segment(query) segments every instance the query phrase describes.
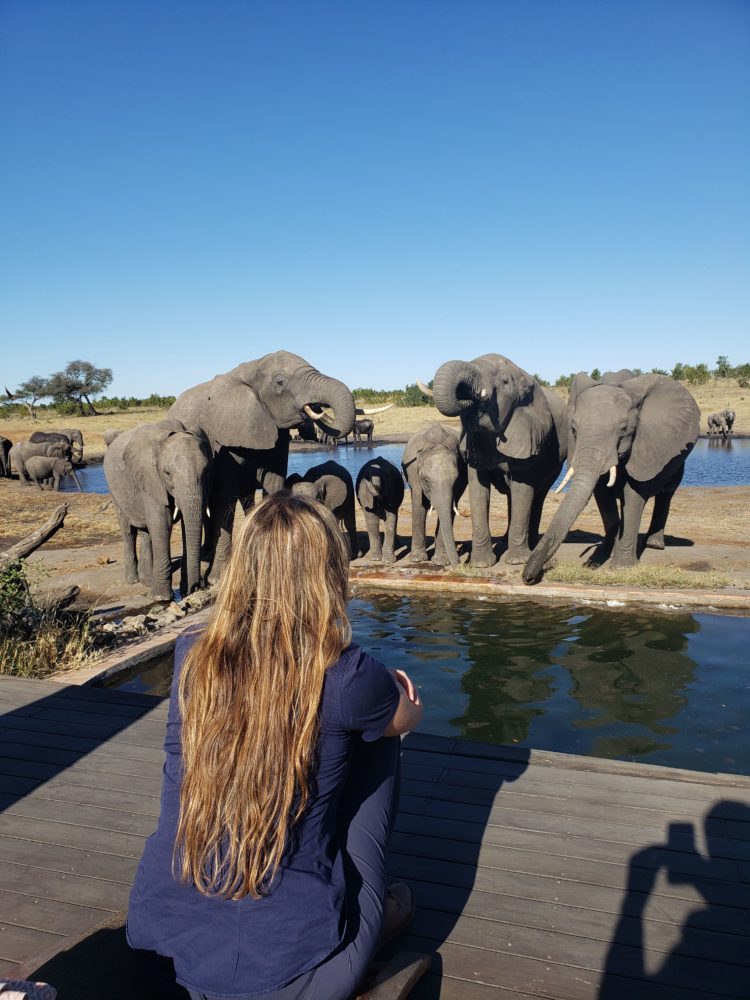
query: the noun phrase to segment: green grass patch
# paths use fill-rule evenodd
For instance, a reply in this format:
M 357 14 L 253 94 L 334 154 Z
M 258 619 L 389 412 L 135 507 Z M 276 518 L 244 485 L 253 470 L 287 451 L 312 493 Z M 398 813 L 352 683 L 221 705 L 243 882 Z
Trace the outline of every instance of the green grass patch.
M 547 582 L 576 584 L 586 586 L 626 586 L 647 589 L 695 589 L 718 590 L 731 586 L 732 580 L 725 574 L 712 570 L 698 572 L 686 570 L 671 566 L 662 567 L 649 565 L 642 565 L 621 569 L 613 569 L 605 567 L 596 569 L 565 562 L 557 565 L 545 572 L 543 580 Z

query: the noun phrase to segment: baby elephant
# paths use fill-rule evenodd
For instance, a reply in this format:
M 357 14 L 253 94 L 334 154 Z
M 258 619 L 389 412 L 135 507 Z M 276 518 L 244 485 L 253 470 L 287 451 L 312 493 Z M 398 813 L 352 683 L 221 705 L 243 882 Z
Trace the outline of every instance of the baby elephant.
M 720 435 L 725 438 L 730 431 L 724 412 L 724 411 L 710 414 L 707 419 L 708 431 L 709 436 Z
M 453 519 L 458 501 L 466 489 L 467 481 L 466 463 L 460 453 L 458 434 L 434 421 L 411 437 L 403 453 L 402 467 L 412 492 L 412 561 L 423 561 L 427 559 L 425 544 L 426 517 L 429 509 L 434 509 L 438 516 L 435 538 L 434 563 L 441 565 L 450 564 L 455 567 L 459 562 L 453 531 Z
M 45 456 L 31 456 L 25 463 L 26 471 L 33 482 L 41 489 L 45 486 L 51 486 L 55 491 L 59 491 L 62 477 L 66 475 L 71 475 L 81 493 L 82 487 L 71 462 L 65 459 Z
M 122 429 L 109 428 L 104 431 L 102 435 L 105 447 L 109 447 L 115 439 L 123 433 Z
M 356 480 L 356 491 L 358 500 L 363 510 L 369 539 L 369 559 L 392 564 L 395 560 L 395 552 L 398 511 L 404 497 L 404 482 L 401 474 L 395 466 L 384 458 L 378 457 L 368 461 L 361 469 Z M 381 545 L 379 520 L 385 520 L 384 541 L 381 549 Z
M 295 473 L 286 480 L 286 485 L 292 492 L 323 503 L 335 516 L 348 534 L 350 553 L 351 558 L 356 558 L 358 554 L 354 497 L 354 485 L 351 475 L 343 466 L 331 460 L 308 469 L 303 478 Z

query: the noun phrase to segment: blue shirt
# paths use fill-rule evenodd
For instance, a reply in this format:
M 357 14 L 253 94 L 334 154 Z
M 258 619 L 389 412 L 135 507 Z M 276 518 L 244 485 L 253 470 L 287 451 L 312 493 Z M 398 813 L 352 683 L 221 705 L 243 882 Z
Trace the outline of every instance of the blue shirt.
M 173 959 L 178 982 L 194 991 L 240 1000 L 250 994 L 277 989 L 322 962 L 342 943 L 346 930 L 344 869 L 336 829 L 337 804 L 348 775 L 355 741 L 380 739 L 393 716 L 400 698 L 397 684 L 387 669 L 353 643 L 326 672 L 322 697 L 314 792 L 296 834 L 294 852 L 285 857 L 268 894 L 257 900 L 248 895 L 237 901 L 203 894 L 172 876 L 172 859 L 178 821 L 181 774 L 181 723 L 177 699 L 179 675 L 186 654 L 198 633 L 178 639 L 166 735 L 160 818 L 156 831 L 146 842 L 130 897 L 127 934 L 131 947 L 152 950 Z

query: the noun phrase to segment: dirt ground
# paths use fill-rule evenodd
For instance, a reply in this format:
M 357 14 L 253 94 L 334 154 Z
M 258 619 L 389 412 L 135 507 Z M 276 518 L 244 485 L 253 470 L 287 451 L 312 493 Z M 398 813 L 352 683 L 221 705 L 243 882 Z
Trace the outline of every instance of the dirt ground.
M 150 605 L 144 586 L 124 584 L 120 535 L 115 515 L 104 494 L 54 494 L 2 478 L 0 482 L 0 508 L 3 514 L 0 526 L 0 551 L 38 527 L 62 501 L 70 508 L 62 529 L 29 559 L 39 587 L 55 589 L 75 583 L 82 588 L 77 604 L 109 611 L 116 608 L 139 609 Z M 641 562 L 656 567 L 673 567 L 700 573 L 716 570 L 728 578 L 730 586 L 750 588 L 750 486 L 711 488 L 680 488 L 674 498 L 667 533 L 667 548 L 663 551 L 645 550 Z M 583 563 L 601 536 L 601 522 L 593 500 L 583 513 L 556 558 L 556 563 Z M 408 553 L 411 534 L 411 503 L 408 489 L 399 517 L 398 531 L 400 542 L 397 565 L 412 568 Z M 460 503 L 455 529 L 463 561 L 467 561 L 472 528 L 467 496 Z M 491 526 L 500 554 L 506 525 L 505 499 L 494 493 L 491 504 Z M 545 505 L 542 528 L 549 523 L 563 497 L 550 494 Z M 507 566 L 501 561 L 488 572 L 511 579 L 520 576 L 521 567 Z M 356 511 L 361 548 L 367 547 L 367 536 L 361 510 Z M 180 543 L 178 530 L 174 531 L 174 554 L 179 555 Z M 434 531 L 434 514 L 428 520 L 428 535 Z M 643 531 L 651 512 L 649 503 L 643 518 Z M 387 435 L 389 443 L 407 435 Z M 357 560 L 355 565 L 367 565 L 367 560 Z

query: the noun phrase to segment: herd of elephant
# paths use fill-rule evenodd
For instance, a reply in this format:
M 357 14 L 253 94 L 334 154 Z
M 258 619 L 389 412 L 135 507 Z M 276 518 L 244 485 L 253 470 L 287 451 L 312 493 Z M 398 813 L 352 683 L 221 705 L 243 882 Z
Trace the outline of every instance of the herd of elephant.
M 710 414 L 707 419 L 708 432 L 709 437 L 720 436 L 723 438 L 729 438 L 733 432 L 733 427 L 736 416 L 735 410 L 731 409 L 723 409 L 725 410 Z
M 80 492 L 82 488 L 75 471 L 75 465 L 82 464 L 84 443 L 80 429 L 71 428 L 58 431 L 39 431 L 32 433 L 28 440 L 14 443 L 4 437 L 0 437 L 0 470 L 3 476 L 10 476 L 12 471 L 16 471 L 22 483 L 28 479 L 40 488 L 60 489 L 62 479 L 66 476 L 72 477 Z
M 181 523 L 183 547 L 180 587 L 183 596 L 219 576 L 229 553 L 237 499 L 246 513 L 253 504 L 256 490 L 269 494 L 285 487 L 323 501 L 338 516 L 348 535 L 352 556 L 358 555 L 354 515 L 355 495 L 362 508 L 370 542 L 369 557 L 389 562 L 395 558 L 397 512 L 404 495 L 404 476 L 412 491 L 412 559 L 426 559 L 425 518 L 431 507 L 438 515 L 434 561 L 456 565 L 459 560 L 452 524 L 458 500 L 468 488 L 472 525 L 471 566 L 488 567 L 497 561 L 489 526 L 490 493 L 493 487 L 507 497 L 508 517 L 504 561 L 524 565 L 523 581 L 535 584 L 590 498 L 595 497 L 605 530 L 597 561 L 610 557 L 614 566 L 632 566 L 638 558 L 638 530 L 646 501 L 656 499 L 645 545 L 662 549 L 671 499 L 683 476 L 685 460 L 699 436 L 700 411 L 689 391 L 667 376 L 619 371 L 594 380 L 582 372 L 573 380 L 568 404 L 507 358 L 496 354 L 442 364 L 434 376 L 432 394 L 441 414 L 460 418 L 460 433 L 434 422 L 408 440 L 400 469 L 379 456 L 366 463 L 355 480 L 335 461 L 316 466 L 301 477 L 287 477 L 290 430 L 311 425 L 328 438 L 341 439 L 354 431 L 358 414 L 352 394 L 343 383 L 318 371 L 301 357 L 281 351 L 244 364 L 180 394 L 162 422 L 141 425 L 111 437 L 103 464 L 122 531 L 126 581 L 147 583 L 154 599 L 170 599 L 172 567 L 170 537 L 174 520 Z M 543 537 L 539 527 L 544 501 L 567 459 L 570 485 Z

